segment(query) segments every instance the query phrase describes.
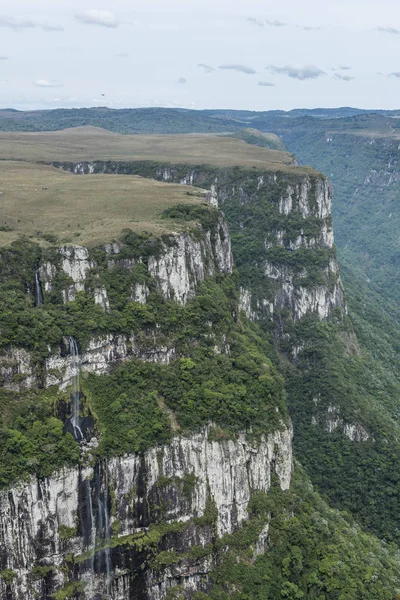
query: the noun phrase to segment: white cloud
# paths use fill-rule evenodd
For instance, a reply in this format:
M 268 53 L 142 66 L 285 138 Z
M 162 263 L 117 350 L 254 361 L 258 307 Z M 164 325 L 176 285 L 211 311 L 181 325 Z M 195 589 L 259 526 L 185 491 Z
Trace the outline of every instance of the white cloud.
M 202 68 L 206 73 L 210 73 L 216 70 L 212 67 L 208 65 L 203 63 L 199 63 L 197 66 L 200 68 Z
M 185 84 L 187 83 L 187 79 L 184 77 L 180 77 L 177 82 L 177 83 L 181 84 Z
M 44 23 L 37 26 L 41 27 L 44 31 L 52 32 L 63 31 L 64 29 L 62 26 L 58 25 L 48 24 Z
M 109 28 L 114 28 L 118 27 L 119 23 L 115 15 L 111 12 L 107 10 L 102 10 L 93 9 L 89 10 L 86 10 L 76 14 L 75 18 L 83 24 L 88 25 L 94 25 L 101 26 Z
M 265 19 L 265 20 L 252 17 L 248 17 L 247 20 L 250 23 L 259 27 L 263 27 L 266 25 L 274 27 L 284 27 L 288 24 L 277 20 L 271 20 Z
M 350 81 L 355 79 L 353 76 L 345 75 L 337 73 L 334 76 L 335 79 L 345 81 Z
M 375 28 L 377 32 L 378 31 L 384 33 L 392 34 L 396 35 L 400 35 L 400 30 L 392 27 L 383 26 L 379 26 Z
M 270 26 L 277 27 L 285 27 L 287 24 L 283 22 L 276 20 L 270 21 L 272 20 L 266 20 L 265 23 Z
M 8 57 L 6 56 L 0 56 L 0 60 L 8 60 Z
M 265 23 L 263 20 L 252 17 L 248 17 L 250 18 L 247 18 L 247 21 L 252 24 L 260 27 L 264 27 Z
M 224 70 L 235 70 L 235 71 L 247 74 L 256 74 L 255 70 L 245 65 L 237 64 L 223 64 L 225 65 L 221 65 L 217 68 Z
M 0 27 L 9 28 L 15 31 L 20 31 L 26 29 L 32 29 L 39 28 L 45 31 L 51 32 L 56 31 L 63 31 L 64 28 L 60 25 L 56 25 L 47 23 L 44 23 L 32 20 L 18 19 L 13 17 L 7 16 L 0 16 Z
M 259 81 L 258 84 L 259 86 L 268 87 L 274 87 L 275 85 L 274 83 L 266 81 Z
M 38 79 L 32 82 L 35 87 L 48 88 L 53 88 L 62 87 L 62 84 L 58 82 L 53 81 L 49 81 L 45 79 Z
M 321 76 L 327 74 L 316 66 L 310 65 L 305 66 L 299 68 L 287 65 L 283 67 L 278 67 L 274 65 L 270 65 L 268 68 L 272 73 L 276 74 L 280 74 L 287 75 L 288 77 L 300 80 L 315 79 Z

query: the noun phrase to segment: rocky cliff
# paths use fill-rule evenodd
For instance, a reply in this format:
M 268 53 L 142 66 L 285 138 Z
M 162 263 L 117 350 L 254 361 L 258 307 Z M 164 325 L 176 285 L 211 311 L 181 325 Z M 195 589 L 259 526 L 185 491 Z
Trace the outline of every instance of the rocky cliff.
M 156 422 L 151 447 L 137 453 L 133 448 L 108 458 L 103 446 L 104 423 L 90 387 L 79 378 L 111 375 L 118 364 L 133 361 L 174 369 L 176 364 L 192 370 L 195 365 L 182 344 L 183 330 L 189 328 L 187 347 L 199 351 L 204 346 L 201 368 L 212 378 L 237 341 L 230 332 L 243 336 L 243 325 L 238 326 L 239 306 L 233 294 L 231 239 L 223 215 L 212 209 L 209 225 L 156 239 L 126 234 L 124 239 L 95 249 L 69 245 L 38 252 L 31 284 L 21 281 L 22 300 L 32 318 L 39 319 L 41 352 L 33 342 L 23 347 L 14 343 L 4 347 L 0 367 L 6 401 L 34 397 L 39 405 L 50 407 L 45 390 L 51 390 L 52 411 L 61 420 L 69 443 L 79 447 L 78 463 L 46 475 L 29 476 L 27 482 L 13 484 L 0 493 L 0 597 L 19 600 L 80 597 L 87 599 L 165 598 L 170 588 L 182 590 L 185 598 L 210 587 L 210 573 L 218 563 L 219 540 L 238 531 L 249 518 L 248 505 L 255 492 L 267 493 L 273 481 L 282 491 L 289 490 L 292 468 L 292 432 L 284 407 L 279 409 L 281 383 L 264 357 L 257 358 L 265 383 L 254 378 L 260 402 L 268 402 L 259 414 L 269 425 L 261 435 L 253 418 L 248 424 L 240 417 L 234 431 L 212 422 L 212 411 L 207 409 L 202 420 L 210 422 L 190 434 L 159 393 L 155 406 L 144 407 L 144 423 L 151 422 L 151 410 L 173 431 L 169 443 L 161 445 L 155 441 L 163 426 Z M 202 284 L 226 278 L 231 299 L 228 312 L 198 318 L 195 311 L 192 326 L 187 315 L 171 338 L 178 315 L 192 310 Z M 219 392 L 212 382 L 197 393 L 217 397 L 216 416 L 229 398 L 239 416 L 247 394 L 249 407 L 254 404 L 252 384 L 246 389 L 237 378 L 234 392 L 231 382 Z M 212 299 L 218 288 L 215 282 L 206 301 L 199 299 L 199 308 L 205 315 L 214 304 L 220 312 L 225 298 Z M 254 554 L 264 552 L 269 523 L 263 522 L 254 541 Z M 68 325 L 80 317 L 83 329 L 79 342 L 68 333 Z M 234 375 L 234 364 L 244 352 L 234 348 L 227 376 Z M 27 262 L 20 277 L 29 277 L 31 248 L 26 249 Z M 43 461 L 43 451 L 55 452 L 51 437 L 37 455 Z M 91 334 L 103 319 L 102 327 L 111 330 L 100 335 Z M 116 402 L 111 394 L 107 399 L 106 414 Z M 121 415 L 121 394 L 117 400 L 116 418 Z M 58 345 L 52 342 L 54 327 L 56 337 L 63 333 Z M 131 383 L 131 396 L 139 392 Z M 143 377 L 147 388 L 153 382 Z M 235 404 L 237 393 L 244 399 Z M 33 459 L 30 470 L 37 470 Z
M 270 324 L 283 340 L 292 326 L 310 316 L 320 321 L 331 320 L 345 309 L 333 242 L 330 187 L 324 176 L 290 168 L 289 172 L 158 165 L 143 163 L 103 163 L 55 164 L 78 175 L 88 173 L 133 173 L 162 180 L 205 187 L 210 205 L 223 207 L 231 228 L 215 207 L 201 226 L 155 239 L 126 232 L 120 240 L 93 249 L 73 244 L 38 252 L 33 284 L 23 284 L 24 293 L 34 302 L 41 343 L 7 344 L 0 359 L 0 372 L 5 390 L 19 398 L 34 391 L 47 408 L 52 402 L 67 434 L 80 448 L 77 463 L 49 475 L 45 469 L 25 483 L 10 486 L 0 495 L 0 589 L 5 598 L 41 600 L 71 598 L 161 600 L 178 592 L 186 598 L 211 588 L 211 575 L 229 544 L 229 538 L 253 518 L 249 505 L 258 493 L 267 494 L 273 484 L 283 491 L 289 490 L 292 470 L 292 432 L 281 380 L 261 346 L 241 310 L 253 321 Z M 250 561 L 266 551 L 270 515 L 254 523 Z M 240 275 L 239 287 L 232 270 L 231 231 Z M 296 360 L 303 347 L 290 340 L 292 359 Z M 136 365 L 113 376 L 117 364 Z M 9 333 L 12 340 L 27 339 L 16 330 Z M 103 382 L 96 388 L 95 375 Z M 348 427 L 342 419 L 336 427 Z
M 50 259 L 44 256 L 37 267 L 38 282 L 45 300 L 56 291 L 64 303 L 72 302 L 79 292 L 85 294 L 105 311 L 111 309 L 106 286 L 102 281 L 115 274 L 124 278 L 128 284 L 126 300 L 144 304 L 151 291 L 159 291 L 166 300 L 172 300 L 182 305 L 194 296 L 199 285 L 204 280 L 217 274 L 231 274 L 233 266 L 230 238 L 225 219 L 220 215 L 213 230 L 208 230 L 202 235 L 185 233 L 169 236 L 167 241 L 157 243 L 154 253 L 146 256 L 128 256 L 125 245 L 118 243 L 107 244 L 97 251 L 97 261 L 88 248 L 75 245 L 65 246 L 52 250 Z M 41 384 L 46 387 L 56 385 L 63 390 L 70 384 L 74 373 L 73 358 L 69 351 L 69 341 L 65 337 L 58 347 L 49 348 L 48 355 L 39 372 L 31 353 L 23 348 L 9 347 L 0 357 L 0 374 L 4 388 L 17 391 Z M 161 335 L 153 332 L 145 345 L 133 332 L 123 335 L 108 333 L 87 339 L 80 357 L 81 372 L 98 373 L 109 372 L 115 364 L 130 357 L 167 364 L 176 354 L 174 348 L 163 344 Z M 134 274 L 140 270 L 140 277 Z
M 161 165 L 147 162 L 141 163 L 95 161 L 75 163 L 51 163 L 56 167 L 81 175 L 91 173 L 137 174 L 163 181 L 197 186 L 207 189 L 210 201 L 224 209 L 233 236 L 243 240 L 243 244 L 248 244 L 250 252 L 254 252 L 254 237 L 260 238 L 257 250 L 257 268 L 264 276 L 264 289 L 261 294 L 253 295 L 251 310 L 263 317 L 273 318 L 274 312 L 289 309 L 294 320 L 298 320 L 308 312 L 316 313 L 322 319 L 330 317 L 336 308 L 346 310 L 335 252 L 331 213 L 332 205 L 332 188 L 326 177 L 314 171 L 291 168 L 271 170 L 231 168 L 220 169 L 204 166 L 189 168 L 184 165 Z M 312 276 L 317 267 L 318 277 Z
M 154 448 L 143 455 L 131 455 L 78 469 L 69 469 L 42 480 L 33 480 L 0 494 L 0 538 L 2 562 L 16 574 L 10 583 L 0 583 L 1 598 L 27 599 L 48 598 L 55 589 L 82 591 L 80 598 L 103 598 L 106 590 L 109 598 L 121 600 L 128 598 L 163 598 L 170 587 L 181 586 L 187 595 L 196 590 L 207 590 L 209 586 L 208 575 L 216 560 L 214 544 L 217 538 L 235 532 L 248 517 L 247 507 L 252 493 L 256 491 L 268 492 L 271 482 L 271 473 L 275 474 L 283 491 L 289 488 L 292 468 L 291 447 L 291 431 L 286 429 L 271 435 L 256 444 L 247 442 L 243 435 L 232 441 L 209 441 L 209 429 L 188 438 L 176 437 L 169 445 Z M 155 559 L 160 550 L 167 559 L 164 565 Z

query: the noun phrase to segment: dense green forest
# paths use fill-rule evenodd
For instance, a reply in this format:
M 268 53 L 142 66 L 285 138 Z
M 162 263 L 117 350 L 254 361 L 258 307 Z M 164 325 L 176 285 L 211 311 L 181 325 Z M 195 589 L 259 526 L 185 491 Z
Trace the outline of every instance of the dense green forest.
M 289 410 L 295 427 L 294 445 L 297 456 L 312 480 L 327 497 L 332 505 L 352 512 L 359 522 L 382 538 L 400 541 L 398 521 L 400 482 L 398 471 L 400 453 L 398 416 L 400 391 L 398 341 L 391 317 L 382 312 L 378 295 L 368 295 L 364 286 L 358 284 L 348 269 L 345 280 L 349 294 L 350 316 L 340 312 L 329 321 L 320 321 L 316 315 L 309 315 L 294 323 L 287 310 L 274 315 L 274 325 L 267 320 L 263 326 L 276 340 L 281 370 L 287 385 Z M 332 281 L 320 279 L 333 251 L 322 248 L 312 251 L 301 248 L 295 251 L 290 249 L 290 242 L 298 238 L 305 222 L 288 217 L 277 221 L 272 207 L 279 201 L 280 190 L 266 190 L 264 195 L 242 181 L 241 191 L 224 203 L 223 208 L 230 226 L 234 254 L 241 278 L 257 297 L 268 297 L 272 283 L 260 267 L 265 259 L 299 272 L 305 268 L 309 279 L 302 277 L 296 285 L 332 285 Z M 328 433 L 337 418 L 343 422 L 357 424 L 368 438 L 355 444 L 336 426 Z M 284 247 L 276 247 L 272 255 L 264 241 L 279 229 L 284 231 Z M 291 352 L 292 347 L 301 347 L 296 361 L 292 363 Z M 310 235 L 316 234 L 310 219 Z M 321 228 L 321 223 L 314 223 L 314 227 Z

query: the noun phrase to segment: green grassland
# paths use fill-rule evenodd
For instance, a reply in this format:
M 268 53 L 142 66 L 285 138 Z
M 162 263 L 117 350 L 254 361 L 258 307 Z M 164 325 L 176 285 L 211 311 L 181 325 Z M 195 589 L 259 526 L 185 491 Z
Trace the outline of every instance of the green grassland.
M 177 222 L 161 218 L 161 213 L 169 207 L 178 204 L 196 204 L 204 202 L 204 191 L 198 188 L 164 183 L 135 176 L 91 175 L 79 176 L 48 166 L 20 162 L 0 161 L 0 246 L 6 246 L 22 235 L 33 237 L 39 241 L 46 239 L 49 234 L 56 237 L 58 241 L 65 243 L 72 242 L 85 245 L 91 245 L 118 237 L 123 229 L 129 228 L 137 232 L 147 231 L 157 235 L 171 231 L 171 226 L 176 230 L 180 227 Z
M 229 135 L 233 138 L 242 140 L 248 143 L 259 147 L 263 147 L 275 150 L 285 151 L 285 148 L 282 142 L 278 136 L 270 133 L 263 133 L 255 129 L 250 128 L 246 128 L 238 131 Z
M 40 163 L 71 161 L 75 162 L 101 160 L 128 161 L 149 161 L 160 164 L 211 165 L 218 168 L 242 167 L 252 169 L 282 171 L 298 174 L 313 173 L 312 169 L 293 166 L 293 156 L 287 152 L 254 145 L 243 139 L 212 135 L 122 135 L 93 127 L 80 127 L 63 131 L 34 133 L 18 132 L 0 132 L 0 246 L 6 246 L 22 235 L 33 237 L 42 242 L 50 235 L 54 242 L 94 245 L 118 237 L 126 227 L 138 232 L 146 231 L 159 235 L 171 231 L 171 221 L 161 220 L 161 213 L 170 206 L 186 203 L 203 203 L 204 191 L 196 188 L 164 183 L 135 176 L 96 174 L 80 177 Z M 262 143 L 279 146 L 277 136 L 260 134 L 256 137 Z M 174 224 L 174 231 L 180 226 Z
M 243 140 L 225 136 L 207 135 L 122 135 L 93 127 L 81 127 L 62 131 L 33 133 L 13 132 L 0 132 L 0 160 L 42 161 L 46 162 L 70 160 L 74 161 L 87 160 L 148 160 L 160 162 L 195 164 L 210 164 L 221 167 L 235 166 L 256 167 L 271 170 L 287 168 L 294 169 L 292 155 L 286 152 L 252 145 Z

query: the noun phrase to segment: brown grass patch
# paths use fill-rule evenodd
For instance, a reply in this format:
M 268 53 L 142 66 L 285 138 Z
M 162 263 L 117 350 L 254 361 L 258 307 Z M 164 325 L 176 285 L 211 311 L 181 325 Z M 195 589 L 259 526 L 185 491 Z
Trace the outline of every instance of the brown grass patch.
M 182 203 L 197 204 L 203 202 L 204 191 L 194 187 L 163 183 L 135 176 L 96 175 L 78 176 L 51 167 L 20 162 L 0 161 L 0 230 L 9 227 L 12 231 L 0 231 L 0 245 L 6 245 L 22 235 L 33 236 L 40 240 L 42 234 L 51 234 L 57 237 L 60 242 L 92 245 L 101 242 L 118 238 L 123 229 L 128 228 L 138 232 L 147 231 L 160 234 L 173 230 L 179 230 L 179 224 L 172 221 L 161 219 L 161 213 L 170 206 Z

